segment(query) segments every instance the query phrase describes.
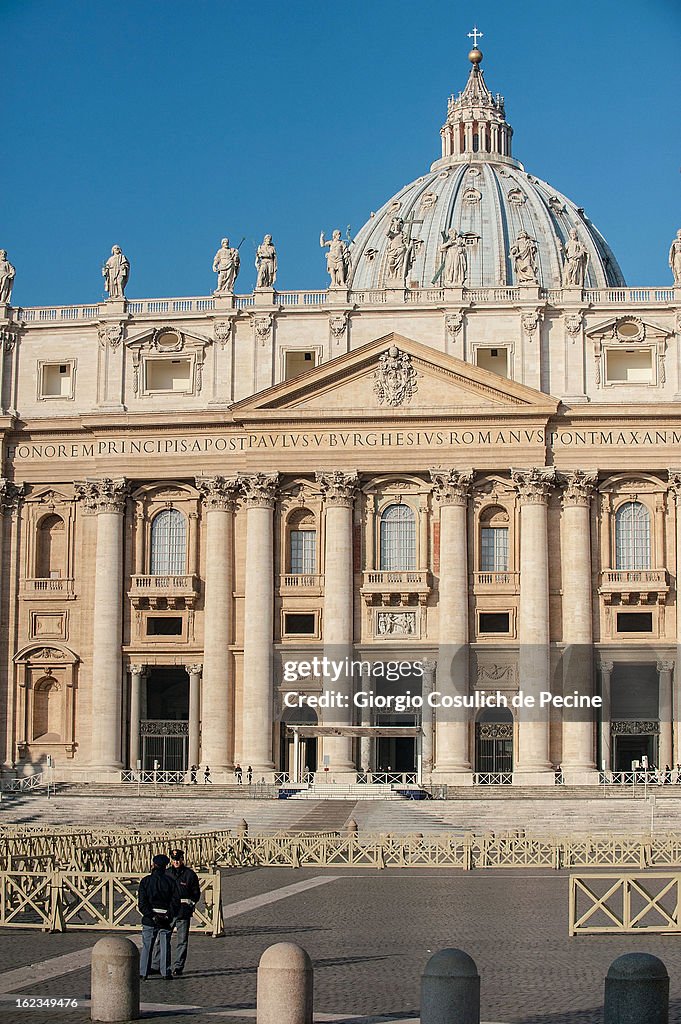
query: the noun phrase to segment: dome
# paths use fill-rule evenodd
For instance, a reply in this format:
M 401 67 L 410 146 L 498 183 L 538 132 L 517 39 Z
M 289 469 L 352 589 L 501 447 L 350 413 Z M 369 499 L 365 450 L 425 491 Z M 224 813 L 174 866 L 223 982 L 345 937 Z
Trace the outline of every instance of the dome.
M 406 185 L 373 214 L 352 242 L 352 286 L 354 290 L 390 287 L 427 287 L 454 283 L 439 272 L 444 260 L 443 240 L 455 240 L 465 254 L 464 265 L 454 280 L 468 288 L 493 287 L 535 282 L 545 288 L 560 288 L 571 283 L 593 288 L 625 285 L 623 275 L 607 242 L 578 206 L 546 182 L 530 174 L 511 156 L 512 127 L 506 122 L 503 96 L 491 96 L 479 65 L 483 54 L 473 51 L 476 55 L 465 91 L 449 100 L 447 120 L 442 130 L 442 158 L 433 164 L 429 173 Z M 565 264 L 565 248 L 572 238 L 573 252 L 581 253 L 577 281 L 568 274 Z M 526 259 L 519 258 L 514 246 L 526 251 Z

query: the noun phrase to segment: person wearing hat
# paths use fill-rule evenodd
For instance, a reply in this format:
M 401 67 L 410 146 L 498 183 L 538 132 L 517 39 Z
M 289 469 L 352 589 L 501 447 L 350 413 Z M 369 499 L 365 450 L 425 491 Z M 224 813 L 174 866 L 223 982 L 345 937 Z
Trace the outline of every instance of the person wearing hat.
M 150 972 L 151 959 L 158 937 L 160 950 L 160 973 L 165 980 L 172 980 L 170 961 L 170 939 L 173 923 L 180 911 L 181 905 L 180 891 L 177 882 L 166 870 L 170 859 L 161 853 L 153 857 L 152 873 L 141 880 L 138 892 L 138 908 L 142 918 L 142 949 L 140 961 L 140 977 L 146 980 Z
M 177 942 L 174 961 L 173 974 L 176 978 L 182 975 L 186 963 L 188 948 L 188 938 L 192 914 L 200 898 L 200 884 L 196 873 L 184 863 L 184 853 L 182 849 L 177 848 L 170 851 L 170 866 L 167 872 L 168 876 L 174 879 L 179 889 L 180 901 L 180 907 L 175 923 L 175 934 Z M 158 969 L 161 961 L 159 953 L 155 953 L 153 960 L 153 968 Z

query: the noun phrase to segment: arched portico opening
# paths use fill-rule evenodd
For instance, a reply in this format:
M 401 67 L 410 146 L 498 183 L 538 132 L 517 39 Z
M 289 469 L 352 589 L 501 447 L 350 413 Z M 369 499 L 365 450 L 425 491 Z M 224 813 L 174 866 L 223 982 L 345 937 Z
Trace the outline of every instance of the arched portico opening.
M 300 726 L 318 726 L 318 716 L 314 709 L 305 705 L 299 708 L 287 708 L 282 716 L 281 723 L 280 746 L 280 762 L 281 770 L 287 772 L 290 779 L 294 779 L 296 770 L 294 752 L 294 734 L 291 727 Z M 306 773 L 313 773 L 317 771 L 318 759 L 318 741 L 316 735 L 298 738 L 298 773 L 302 779 Z

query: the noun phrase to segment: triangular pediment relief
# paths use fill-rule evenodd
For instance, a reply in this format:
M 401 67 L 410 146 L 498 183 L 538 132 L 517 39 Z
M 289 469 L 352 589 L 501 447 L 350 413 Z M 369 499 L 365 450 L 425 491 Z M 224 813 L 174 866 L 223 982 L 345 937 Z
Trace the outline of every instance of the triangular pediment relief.
M 151 352 L 168 353 L 176 353 L 188 350 L 204 349 L 208 345 L 212 344 L 212 339 L 192 331 L 180 330 L 174 325 L 162 325 L 158 327 L 147 328 L 126 339 L 125 343 L 126 347 L 134 351 L 147 350 Z
M 472 413 L 476 411 L 505 413 L 522 412 L 553 414 L 559 405 L 557 399 L 399 335 L 392 333 L 362 347 L 324 363 L 295 379 L 279 384 L 233 406 L 232 412 L 236 420 L 271 418 L 284 411 L 304 415 L 416 416 L 420 415 Z
M 613 341 L 626 344 L 646 341 L 661 340 L 671 335 L 673 330 L 663 327 L 648 320 L 631 315 L 624 315 L 617 317 L 611 317 L 604 321 L 589 328 L 586 332 L 586 336 L 602 341 Z

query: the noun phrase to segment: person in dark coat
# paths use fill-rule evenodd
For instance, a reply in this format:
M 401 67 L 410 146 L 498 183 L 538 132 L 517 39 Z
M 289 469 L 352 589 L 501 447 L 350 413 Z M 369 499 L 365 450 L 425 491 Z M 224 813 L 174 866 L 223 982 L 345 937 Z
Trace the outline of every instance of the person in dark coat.
M 189 932 L 192 914 L 201 896 L 199 879 L 194 871 L 184 863 L 184 852 L 180 849 L 172 849 L 170 853 L 171 865 L 167 872 L 177 883 L 180 893 L 180 910 L 175 925 L 175 932 L 177 940 L 174 962 L 173 975 L 177 977 L 183 973 L 187 957 Z
M 154 855 L 152 873 L 141 880 L 138 892 L 138 908 L 142 918 L 142 949 L 140 963 L 140 977 L 146 980 L 149 974 L 154 947 L 158 937 L 160 949 L 160 969 L 162 977 L 167 980 L 172 980 L 170 960 L 170 937 L 174 921 L 180 912 L 181 904 L 180 890 L 175 879 L 165 872 L 170 860 L 166 855 Z

